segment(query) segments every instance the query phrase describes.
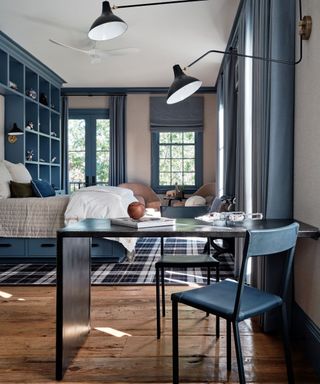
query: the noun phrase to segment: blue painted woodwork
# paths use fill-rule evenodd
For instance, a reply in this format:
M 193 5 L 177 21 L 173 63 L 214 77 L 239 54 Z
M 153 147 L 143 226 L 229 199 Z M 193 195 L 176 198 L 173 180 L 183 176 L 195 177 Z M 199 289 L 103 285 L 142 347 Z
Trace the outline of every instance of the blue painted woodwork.
M 4 33 L 0 32 L 0 94 L 5 95 L 5 138 L 15 122 L 26 134 L 17 137 L 17 141 L 13 144 L 5 140 L 5 158 L 12 162 L 25 164 L 34 179 L 41 178 L 49 182 L 57 190 L 63 189 L 63 184 L 61 178 L 61 125 L 60 120 L 61 102 L 60 91 L 64 80 L 17 44 Z M 27 151 L 33 151 L 32 159 L 27 158 Z M 30 122 L 34 123 L 32 129 L 28 129 Z M 55 157 L 54 163 L 51 161 Z
M 29 262 L 35 259 L 39 261 L 50 261 L 55 262 L 56 254 L 56 238 L 0 238 L 0 262 L 5 260 L 7 262 Z M 93 260 L 96 260 L 108 262 L 121 262 L 126 256 L 126 249 L 119 243 L 114 241 L 103 239 L 92 239 L 92 256 Z
M 86 181 L 88 185 L 94 185 L 93 181 L 96 180 L 96 119 L 109 119 L 109 109 L 69 109 L 69 119 L 81 119 L 85 120 L 85 171 Z M 65 149 L 68 150 L 68 148 Z

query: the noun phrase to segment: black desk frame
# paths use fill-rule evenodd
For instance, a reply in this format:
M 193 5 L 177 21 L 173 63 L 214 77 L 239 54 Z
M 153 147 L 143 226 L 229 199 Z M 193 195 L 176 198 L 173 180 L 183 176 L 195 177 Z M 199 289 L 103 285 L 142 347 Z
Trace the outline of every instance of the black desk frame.
M 57 232 L 57 289 L 56 312 L 56 379 L 61 381 L 67 368 L 79 349 L 83 344 L 90 331 L 90 296 L 91 286 L 90 282 L 91 264 L 91 257 L 90 253 L 92 237 L 203 237 L 226 238 L 245 237 L 246 229 L 262 229 L 273 228 L 288 225 L 293 220 L 274 220 L 248 221 L 244 226 L 222 227 L 215 227 L 193 219 L 178 219 L 175 227 L 156 227 L 137 230 L 133 228 L 116 226 L 112 226 L 109 219 L 87 219 L 76 224 L 71 225 L 62 229 Z M 317 228 L 300 223 L 299 237 L 316 238 L 320 235 Z

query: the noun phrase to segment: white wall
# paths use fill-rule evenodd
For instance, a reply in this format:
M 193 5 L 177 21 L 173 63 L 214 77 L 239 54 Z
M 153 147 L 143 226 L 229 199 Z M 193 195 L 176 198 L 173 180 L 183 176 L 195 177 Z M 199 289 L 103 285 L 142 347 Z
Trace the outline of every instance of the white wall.
M 303 3 L 303 10 L 305 15 L 311 15 L 313 20 L 313 27 L 310 41 L 303 41 L 303 60 L 296 67 L 295 146 L 295 159 L 294 170 L 295 174 L 294 191 L 294 217 L 311 225 L 320 227 L 320 129 L 319 125 L 320 117 L 320 78 L 319 74 L 320 52 L 320 0 L 308 0 Z M 309 317 L 320 327 L 320 240 L 300 240 L 298 246 L 295 263 L 295 291 L 296 301 Z
M 3 160 L 4 158 L 4 98 L 1 94 L 0 96 L 0 160 Z

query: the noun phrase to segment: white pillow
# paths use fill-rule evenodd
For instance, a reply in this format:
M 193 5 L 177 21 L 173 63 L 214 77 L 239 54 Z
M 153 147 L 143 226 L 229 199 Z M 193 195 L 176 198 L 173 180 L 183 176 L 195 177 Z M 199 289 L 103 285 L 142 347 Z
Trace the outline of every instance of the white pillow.
M 26 168 L 22 163 L 15 164 L 8 161 L 4 160 L 4 163 L 8 170 L 14 182 L 23 183 L 30 183 L 32 179 L 32 178 L 29 172 Z
M 206 200 L 202 196 L 198 196 L 196 195 L 188 198 L 185 202 L 185 206 L 197 206 L 206 205 Z
M 9 184 L 12 179 L 12 178 L 4 163 L 2 162 L 0 162 L 0 198 L 6 198 L 10 197 L 10 188 Z

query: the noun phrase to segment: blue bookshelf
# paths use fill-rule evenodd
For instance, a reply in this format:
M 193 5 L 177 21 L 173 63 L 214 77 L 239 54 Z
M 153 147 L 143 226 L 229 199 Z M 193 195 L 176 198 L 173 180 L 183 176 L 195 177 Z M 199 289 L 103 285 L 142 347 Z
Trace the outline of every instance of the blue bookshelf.
M 5 137 L 15 123 L 25 134 L 17 137 L 17 141 L 12 144 L 6 140 L 5 147 L 5 157 L 8 161 L 25 164 L 32 177 L 48 181 L 58 192 L 63 189 L 61 170 L 62 149 L 61 136 L 61 86 L 65 81 L 4 34 L 0 31 L 0 92 L 5 98 Z

